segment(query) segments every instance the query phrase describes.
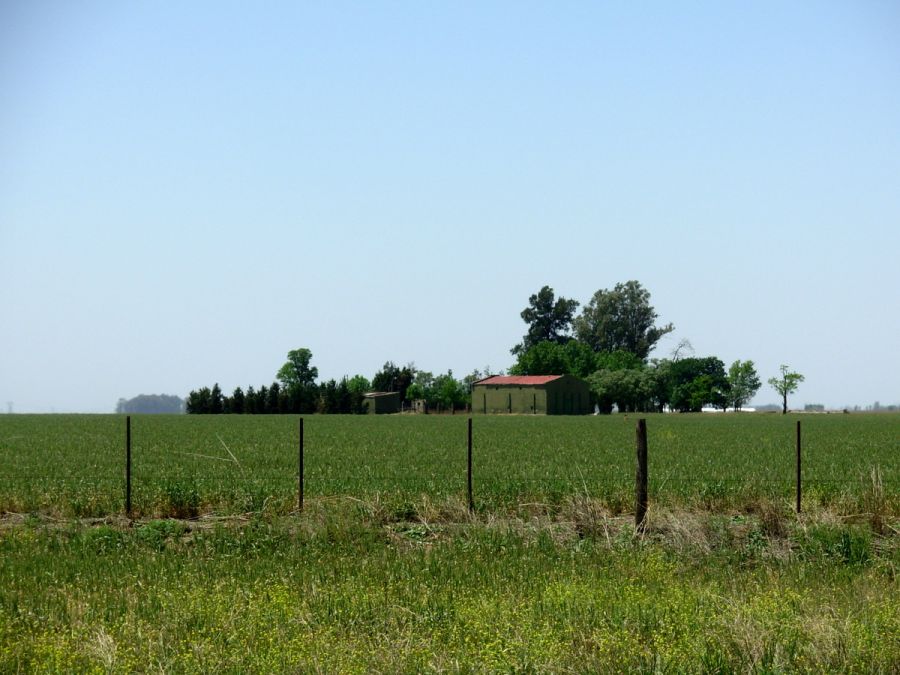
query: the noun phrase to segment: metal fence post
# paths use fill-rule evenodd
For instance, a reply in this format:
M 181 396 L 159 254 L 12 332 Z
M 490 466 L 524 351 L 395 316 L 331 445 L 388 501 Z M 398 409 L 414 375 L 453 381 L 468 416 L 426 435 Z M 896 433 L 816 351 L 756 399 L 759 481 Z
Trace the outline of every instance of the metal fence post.
M 473 484 L 472 465 L 472 418 L 468 417 L 467 452 L 467 487 L 468 507 L 470 512 L 474 512 Z
M 298 455 L 298 510 L 302 512 L 304 505 L 304 420 L 301 416 L 299 420 L 299 432 Z
M 126 455 L 125 478 L 125 507 L 126 515 L 130 518 L 132 514 L 131 475 L 131 418 L 129 414 L 126 418 Z
M 801 424 L 800 420 L 797 420 L 796 425 L 796 512 L 801 514 L 801 497 L 802 493 L 801 482 Z
M 636 484 L 635 525 L 637 531 L 644 532 L 646 525 L 646 516 L 648 508 L 648 468 L 647 455 L 648 449 L 646 419 L 638 419 L 636 430 L 636 453 L 637 457 Z

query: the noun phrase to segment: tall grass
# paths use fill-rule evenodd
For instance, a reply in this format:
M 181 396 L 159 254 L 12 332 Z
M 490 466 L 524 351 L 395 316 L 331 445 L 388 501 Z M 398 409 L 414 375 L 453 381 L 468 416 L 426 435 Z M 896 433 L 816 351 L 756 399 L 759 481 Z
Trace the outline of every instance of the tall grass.
M 689 542 L 671 532 L 634 540 L 631 528 L 610 516 L 606 533 L 563 528 L 558 521 L 486 520 L 459 525 L 415 523 L 385 525 L 347 502 L 333 509 L 312 508 L 299 518 L 254 518 L 244 521 L 145 521 L 132 528 L 32 520 L 0 533 L 0 672 L 424 672 L 893 672 L 900 661 L 900 605 L 896 604 L 898 549 L 878 547 L 866 530 L 817 524 L 778 540 L 766 536 L 759 522 L 708 514 L 692 522 L 699 533 Z M 787 543 L 793 551 L 787 558 L 779 552 Z

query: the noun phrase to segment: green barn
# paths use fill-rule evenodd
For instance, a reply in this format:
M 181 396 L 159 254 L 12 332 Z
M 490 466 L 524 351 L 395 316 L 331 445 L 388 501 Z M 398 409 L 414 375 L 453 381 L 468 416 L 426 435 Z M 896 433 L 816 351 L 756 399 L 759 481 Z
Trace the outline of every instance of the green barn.
M 472 409 L 473 413 L 494 414 L 535 414 L 580 415 L 589 414 L 593 411 L 588 384 L 577 377 L 567 375 L 545 375 L 541 376 L 494 376 L 472 383 Z
M 368 414 L 391 414 L 401 412 L 401 401 L 399 392 L 370 392 L 365 394 L 363 403 L 366 408 Z

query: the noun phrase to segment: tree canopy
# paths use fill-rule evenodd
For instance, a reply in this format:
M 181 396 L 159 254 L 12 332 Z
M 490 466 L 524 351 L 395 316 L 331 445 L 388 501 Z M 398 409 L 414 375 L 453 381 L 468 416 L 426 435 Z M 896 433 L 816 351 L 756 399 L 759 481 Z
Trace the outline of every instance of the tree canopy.
M 287 355 L 287 361 L 278 371 L 277 378 L 286 390 L 291 391 L 314 384 L 318 376 L 318 369 L 310 365 L 313 353 L 307 348 L 300 348 L 289 351 Z
M 724 409 L 727 404 L 728 382 L 723 362 L 716 357 L 699 358 L 691 357 L 669 362 L 667 367 L 668 393 L 668 405 L 681 412 L 700 412 L 703 407 L 708 405 Z
M 728 376 L 729 391 L 728 396 L 729 404 L 734 410 L 738 411 L 751 400 L 761 386 L 761 382 L 756 371 L 752 360 L 743 361 L 737 360 L 729 367 Z
M 563 343 L 568 342 L 572 320 L 579 305 L 577 301 L 562 297 L 556 298 L 554 291 L 550 286 L 543 286 L 540 291 L 529 298 L 529 305 L 519 314 L 528 326 L 527 331 L 523 338 L 522 342 L 511 349 L 511 353 L 515 355 L 527 350 L 542 342 Z
M 769 378 L 768 382 L 777 392 L 782 398 L 783 404 L 782 413 L 786 415 L 788 408 L 787 403 L 788 395 L 794 393 L 799 385 L 805 379 L 803 375 L 799 373 L 790 371 L 789 366 L 782 364 L 780 367 L 780 376 Z
M 408 364 L 402 368 L 399 367 L 391 361 L 387 361 L 382 368 L 372 379 L 371 385 L 374 391 L 389 392 L 399 392 L 402 401 L 408 401 L 407 390 L 415 379 L 417 370 L 414 365 Z
M 611 352 L 619 350 L 631 353 L 645 361 L 649 354 L 661 337 L 674 330 L 674 326 L 670 323 L 660 327 L 654 325 L 658 315 L 650 303 L 650 293 L 637 281 L 632 280 L 624 283 L 619 283 L 611 290 L 598 290 L 573 323 L 576 337 L 597 352 Z

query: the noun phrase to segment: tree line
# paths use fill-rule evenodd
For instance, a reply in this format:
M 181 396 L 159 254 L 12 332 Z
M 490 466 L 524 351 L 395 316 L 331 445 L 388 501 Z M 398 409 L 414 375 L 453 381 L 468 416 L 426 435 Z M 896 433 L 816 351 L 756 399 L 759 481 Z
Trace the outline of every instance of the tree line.
M 275 382 L 255 388 L 251 385 L 245 390 L 238 386 L 229 396 L 223 393 L 218 383 L 189 392 L 185 404 L 185 411 L 190 414 L 366 414 L 365 394 L 374 391 L 399 393 L 402 405 L 409 408 L 414 402 L 421 401 L 426 410 L 446 411 L 464 409 L 469 403 L 470 383 L 487 375 L 477 370 L 461 380 L 456 379 L 451 371 L 436 376 L 431 372 L 417 369 L 412 363 L 401 367 L 389 361 L 374 375 L 371 381 L 361 374 L 317 383 L 318 369 L 312 365 L 312 353 L 307 347 L 288 351 L 287 360 L 277 373 Z
M 668 358 L 649 358 L 660 339 L 674 330 L 673 324 L 656 325 L 658 316 L 650 301 L 650 294 L 638 281 L 632 280 L 596 292 L 578 315 L 579 301 L 557 296 L 552 288 L 546 285 L 528 299 L 528 306 L 519 314 L 528 327 L 521 341 L 510 350 L 516 361 L 509 369 L 510 375 L 573 375 L 588 381 L 597 410 L 602 413 L 664 411 L 697 412 L 706 407 L 740 410 L 751 400 L 762 385 L 752 360 L 735 360 L 728 368 L 717 356 L 695 356 L 689 342 L 683 339 Z M 313 354 L 305 347 L 288 352 L 287 359 L 270 385 L 235 389 L 230 396 L 223 393 L 218 384 L 190 392 L 185 403 L 186 412 L 209 414 L 297 414 L 320 413 L 357 414 L 366 412 L 365 393 L 373 391 L 399 393 L 403 407 L 421 404 L 427 410 L 448 411 L 467 407 L 473 383 L 492 374 L 489 367 L 457 379 L 450 370 L 438 376 L 409 364 L 401 367 L 388 360 L 371 380 L 359 375 L 317 383 L 318 369 L 311 364 Z M 779 376 L 768 381 L 783 399 L 783 412 L 787 412 L 787 398 L 804 378 L 783 365 Z
M 185 409 L 185 403 L 180 397 L 172 395 L 155 395 L 141 394 L 130 399 L 120 398 L 116 406 L 115 412 L 121 414 L 176 414 L 183 413 Z
M 185 409 L 188 414 L 308 414 L 312 413 L 355 414 L 364 412 L 364 394 L 370 390 L 370 382 L 364 376 L 344 377 L 337 381 L 333 379 L 317 384 L 318 369 L 311 365 L 312 353 L 307 347 L 289 351 L 286 363 L 281 367 L 272 383 L 254 388 L 251 384 L 245 391 L 240 387 L 235 388 L 230 396 L 223 393 L 218 384 L 190 391 L 186 400 Z
M 639 282 L 632 280 L 596 292 L 577 316 L 579 301 L 557 296 L 552 288 L 546 285 L 529 298 L 529 305 L 520 313 L 528 328 L 522 340 L 510 350 L 517 360 L 510 370 L 510 374 L 523 375 L 569 374 L 587 380 L 599 412 L 608 413 L 615 408 L 622 412 L 651 412 L 669 409 L 681 412 L 698 412 L 705 407 L 740 410 L 751 400 L 762 385 L 752 360 L 736 360 L 728 367 L 716 356 L 695 357 L 689 342 L 681 341 L 669 358 L 649 359 L 650 353 L 662 337 L 675 329 L 672 323 L 656 326 L 658 316 L 650 301 L 650 294 Z M 783 398 L 783 412 L 787 412 L 787 396 L 795 390 L 804 377 L 782 365 L 781 375 L 768 381 Z

